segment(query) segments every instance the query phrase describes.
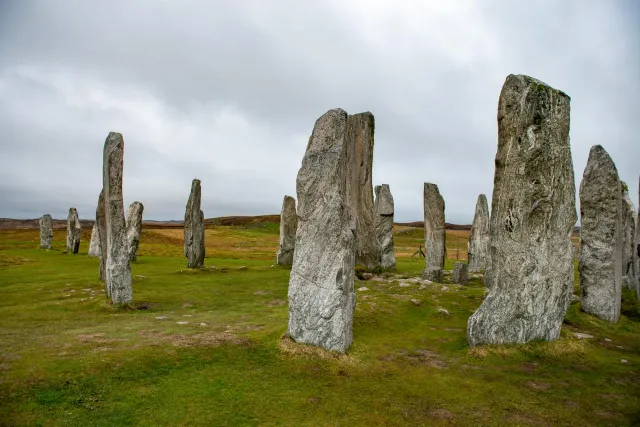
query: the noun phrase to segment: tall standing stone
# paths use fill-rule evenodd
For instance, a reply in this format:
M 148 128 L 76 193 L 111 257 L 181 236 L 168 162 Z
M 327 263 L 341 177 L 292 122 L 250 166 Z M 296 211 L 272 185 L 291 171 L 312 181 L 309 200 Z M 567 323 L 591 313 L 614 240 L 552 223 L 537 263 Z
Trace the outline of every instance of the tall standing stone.
M 636 223 L 636 227 L 635 248 L 634 253 L 636 277 L 636 290 L 638 299 L 640 302 L 640 178 L 639 180 L 638 208 L 638 214 Z
M 96 210 L 96 221 L 95 223 L 97 227 L 98 241 L 100 248 L 100 256 L 99 279 L 105 282 L 106 297 L 111 298 L 111 290 L 108 285 L 106 272 L 107 252 L 108 254 L 107 245 L 107 228 L 106 209 L 104 195 L 104 188 L 100 193 Z
M 484 302 L 468 321 L 467 338 L 470 345 L 484 344 L 523 343 L 538 339 L 553 340 L 558 338 L 563 320 L 571 299 L 574 278 L 570 236 L 577 219 L 575 204 L 575 187 L 569 137 L 570 115 L 570 99 L 566 94 L 530 77 L 522 75 L 508 75 L 501 92 L 498 109 L 498 146 L 495 162 L 495 172 L 490 221 L 490 265 L 489 271 L 491 286 Z
M 195 178 L 192 182 L 190 195 L 186 207 L 184 223 L 184 253 L 188 260 L 188 268 L 200 268 L 204 266 L 205 251 L 204 228 L 204 215 L 201 209 L 201 181 Z
M 88 251 L 88 257 L 100 257 L 100 238 L 99 234 L 97 220 L 92 228 L 91 238 Z
M 602 146 L 596 145 L 591 148 L 580 188 L 581 227 L 580 231 L 581 247 L 579 261 L 580 285 L 582 296 L 582 310 L 603 319 L 614 323 L 619 320 L 621 305 L 622 255 L 622 198 L 621 185 L 615 164 Z
M 356 220 L 356 264 L 361 265 L 369 269 L 374 269 L 380 265 L 380 250 L 375 229 L 372 173 L 374 140 L 375 122 L 373 114 L 368 112 L 348 116 L 347 127 L 348 144 L 347 149 L 347 199 L 353 216 Z
M 375 187 L 375 200 L 374 204 L 375 220 L 375 228 L 381 255 L 381 267 L 387 269 L 394 269 L 396 266 L 396 261 L 394 251 L 393 222 L 394 222 L 394 201 L 388 184 L 384 184 Z
M 131 261 L 137 261 L 137 256 L 141 233 L 143 211 L 144 207 L 142 203 L 135 201 L 128 207 L 126 217 L 127 236 L 129 259 Z
M 103 157 L 103 184 L 106 225 L 106 241 L 107 245 L 105 269 L 107 286 L 110 291 L 112 302 L 118 305 L 132 303 L 132 279 L 128 251 L 122 189 L 124 144 L 123 138 L 120 133 L 110 132 L 105 142 Z
M 426 266 L 423 272 L 423 278 L 432 281 L 441 281 L 443 272 L 446 253 L 445 212 L 445 203 L 436 184 L 428 183 L 424 183 L 423 204 L 424 202 L 424 224 L 425 252 Z
M 41 217 L 39 221 L 40 231 L 40 249 L 52 249 L 53 231 L 52 222 L 52 218 L 50 214 L 46 214 Z
M 637 274 L 635 258 L 636 246 L 635 240 L 636 230 L 636 210 L 629 194 L 627 184 L 621 181 L 622 199 L 622 285 L 635 291 L 637 287 Z
M 490 219 L 488 205 L 486 195 L 480 194 L 477 200 L 474 217 L 468 244 L 468 270 L 471 272 L 485 271 L 487 267 L 489 259 L 489 242 L 490 238 L 489 225 Z
M 297 342 L 306 343 L 342 352 L 346 351 L 352 343 L 353 316 L 355 305 L 354 278 L 355 254 L 355 234 L 356 224 L 351 209 L 345 209 L 348 204 L 346 186 L 350 178 L 347 166 L 348 137 L 347 132 L 347 113 L 339 108 L 327 112 L 316 121 L 297 179 L 298 215 L 299 221 L 292 269 L 290 277 L 288 296 L 289 300 L 289 316 L 288 335 Z
M 71 207 L 69 210 L 67 221 L 67 234 L 66 249 L 68 253 L 77 254 L 79 249 L 81 232 L 81 224 L 77 212 L 76 208 Z
M 291 265 L 293 262 L 297 225 L 296 201 L 293 197 L 285 195 L 281 211 L 280 220 L 280 243 L 276 258 L 277 265 Z

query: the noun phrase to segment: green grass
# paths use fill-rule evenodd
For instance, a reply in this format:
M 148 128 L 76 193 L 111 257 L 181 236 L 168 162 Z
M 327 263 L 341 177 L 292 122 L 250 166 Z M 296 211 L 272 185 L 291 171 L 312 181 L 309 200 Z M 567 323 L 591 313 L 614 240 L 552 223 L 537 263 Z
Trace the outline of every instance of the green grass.
M 359 291 L 354 323 L 354 344 L 345 356 L 294 343 L 284 337 L 288 318 L 286 301 L 289 269 L 273 266 L 278 233 L 278 226 L 216 227 L 207 230 L 208 269 L 189 271 L 182 253 L 181 230 L 144 230 L 138 263 L 133 263 L 135 309 L 115 309 L 105 301 L 102 283 L 97 280 L 98 260 L 86 256 L 89 229 L 85 233 L 80 255 L 62 254 L 64 231 L 55 231 L 54 251 L 39 251 L 37 230 L 0 231 L 0 425 L 71 426 L 144 426 L 281 425 L 285 426 L 454 425 L 632 425 L 640 422 L 640 322 L 635 295 L 625 290 L 622 319 L 615 326 L 582 313 L 576 303 L 570 307 L 560 340 L 515 346 L 468 347 L 465 334 L 467 319 L 485 298 L 481 279 L 474 278 L 468 287 L 446 284 L 400 286 L 423 269 L 424 259 L 411 258 L 409 252 L 422 235 L 420 229 L 398 235 L 396 247 L 401 247 L 397 273 L 381 281 L 356 281 L 356 289 L 366 286 L 369 291 Z M 462 248 L 463 235 L 448 236 L 449 244 Z M 574 332 L 590 333 L 594 339 L 576 339 Z M 440 306 L 451 312 L 449 316 L 438 313 Z M 447 260 L 448 269 L 456 260 Z

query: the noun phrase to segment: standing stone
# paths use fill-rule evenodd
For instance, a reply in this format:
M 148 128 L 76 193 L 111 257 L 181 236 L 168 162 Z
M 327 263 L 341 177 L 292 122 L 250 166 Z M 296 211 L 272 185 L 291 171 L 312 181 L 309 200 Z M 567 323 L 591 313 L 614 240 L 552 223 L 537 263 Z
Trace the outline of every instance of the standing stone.
M 374 269 L 380 265 L 380 251 L 375 228 L 372 174 L 375 122 L 373 114 L 366 112 L 348 116 L 347 127 L 348 144 L 347 149 L 347 199 L 353 216 L 356 220 L 356 264 L 363 266 L 368 269 Z
M 52 249 L 53 231 L 52 222 L 52 218 L 50 214 L 46 214 L 41 217 L 39 221 L 40 229 L 40 249 Z
M 468 267 L 469 271 L 474 272 L 485 271 L 489 260 L 489 242 L 490 238 L 489 229 L 489 222 L 490 220 L 487 199 L 484 194 L 480 194 L 477 200 L 474 217 L 468 244 Z
M 288 334 L 293 340 L 343 352 L 347 350 L 352 342 L 353 315 L 355 306 L 354 277 L 355 257 L 355 235 L 356 223 L 348 206 L 346 187 L 350 177 L 347 166 L 348 137 L 347 132 L 347 113 L 339 108 L 327 112 L 316 121 L 297 179 L 298 215 L 299 221 L 292 269 L 290 277 L 288 296 L 289 300 L 289 315 Z
M 636 211 L 633 203 L 629 195 L 627 183 L 621 181 L 622 199 L 622 285 L 632 290 L 636 290 L 637 284 L 637 273 L 635 259 L 636 245 L 635 241 L 636 227 Z
M 99 279 L 105 282 L 106 297 L 111 298 L 111 291 L 107 282 L 106 268 L 107 254 L 108 253 L 107 246 L 107 227 L 106 210 L 104 196 L 104 189 L 100 192 L 96 213 L 96 222 L 99 246 L 100 260 Z
M 110 291 L 112 302 L 118 305 L 132 303 L 132 285 L 131 268 L 129 262 L 128 248 L 124 212 L 122 187 L 124 143 L 121 133 L 110 132 L 105 142 L 103 158 L 103 179 L 104 201 L 106 224 L 106 262 L 105 267 L 107 287 Z
M 126 217 L 127 236 L 129 259 L 131 261 L 137 261 L 138 250 L 140 239 L 143 213 L 144 207 L 142 203 L 135 201 L 128 207 Z
M 375 200 L 374 204 L 375 220 L 375 228 L 381 255 L 381 267 L 385 269 L 396 269 L 396 261 L 394 251 L 393 222 L 394 222 L 394 201 L 388 184 L 383 184 L 375 187 Z
M 465 286 L 467 285 L 468 281 L 468 264 L 461 262 L 456 262 L 452 274 L 452 282 Z
M 427 280 L 436 281 L 442 281 L 446 251 L 445 216 L 445 203 L 436 184 L 428 183 L 424 183 L 424 220 L 425 252 L 426 266 L 423 272 L 423 278 Z
M 100 257 L 100 241 L 97 220 L 92 227 L 91 239 L 88 251 L 88 257 Z
M 602 146 L 596 145 L 591 148 L 580 188 L 581 226 L 580 232 L 581 248 L 579 261 L 580 283 L 582 298 L 582 310 L 603 319 L 614 323 L 619 320 L 621 305 L 622 255 L 622 196 L 621 187 L 616 166 Z
M 277 265 L 291 265 L 293 262 L 297 225 L 296 201 L 293 197 L 285 195 L 281 211 L 280 220 L 280 244 L 276 259 Z
M 569 136 L 570 114 L 570 99 L 566 94 L 530 77 L 522 75 L 509 75 L 506 80 L 500 95 L 498 110 L 498 146 L 495 162 L 495 172 L 490 221 L 490 263 L 485 275 L 491 284 L 487 298 L 468 321 L 467 338 L 470 345 L 485 344 L 523 343 L 538 339 L 555 340 L 559 336 L 563 319 L 571 299 L 574 276 L 570 235 L 577 219 L 575 204 L 575 187 Z
M 636 281 L 636 291 L 639 303 L 640 301 L 640 178 L 639 180 L 638 208 L 638 214 L 636 224 L 635 248 L 634 255 L 635 261 Z
M 205 252 L 204 229 L 204 215 L 201 209 L 201 182 L 197 179 L 193 179 L 190 195 L 186 207 L 184 223 L 184 253 L 188 260 L 188 268 L 201 268 L 204 264 Z
M 77 254 L 79 249 L 81 232 L 81 224 L 77 212 L 76 208 L 71 207 L 69 211 L 67 222 L 67 240 L 66 247 L 67 253 Z

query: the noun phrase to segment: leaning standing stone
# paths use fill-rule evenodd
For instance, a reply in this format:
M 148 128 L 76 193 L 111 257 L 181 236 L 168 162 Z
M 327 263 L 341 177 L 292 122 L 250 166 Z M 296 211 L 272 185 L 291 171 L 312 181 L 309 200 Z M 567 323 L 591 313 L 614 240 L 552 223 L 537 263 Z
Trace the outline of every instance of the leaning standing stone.
M 348 204 L 346 188 L 349 177 L 347 166 L 347 113 L 339 108 L 327 112 L 317 120 L 297 177 L 298 217 L 299 221 L 292 269 L 290 277 L 288 296 L 289 300 L 289 316 L 288 335 L 297 342 L 306 343 L 342 352 L 346 351 L 352 343 L 353 316 L 355 305 L 354 278 L 355 254 L 355 220 L 350 209 L 344 209 Z
M 474 217 L 468 244 L 468 269 L 472 272 L 485 271 L 489 260 L 489 241 L 490 237 L 489 230 L 489 222 L 490 220 L 487 200 L 485 194 L 480 194 L 477 200 Z
M 573 268 L 570 236 L 577 219 L 575 204 L 575 187 L 569 137 L 570 111 L 570 98 L 564 93 L 528 76 L 509 75 L 501 91 L 498 109 L 498 142 L 490 223 L 490 261 L 488 274 L 491 285 L 486 299 L 468 321 L 467 338 L 470 345 L 484 344 L 523 343 L 538 339 L 553 340 L 558 338 L 564 316 L 570 303 L 573 286 Z
M 99 236 L 98 225 L 96 221 L 92 228 L 91 238 L 88 253 L 88 257 L 100 257 L 100 240 Z
M 580 285 L 582 296 L 582 310 L 603 319 L 614 323 L 619 320 L 621 305 L 622 253 L 622 198 L 621 187 L 616 166 L 602 146 L 596 145 L 591 148 L 580 188 L 581 226 L 580 232 L 581 246 L 579 263 Z
M 387 269 L 396 269 L 396 261 L 394 251 L 393 224 L 394 218 L 394 201 L 388 183 L 375 187 L 375 200 L 374 204 L 375 218 L 375 228 L 381 255 L 381 267 Z
M 134 201 L 128 208 L 126 217 L 127 237 L 129 256 L 129 261 L 137 261 L 138 248 L 140 240 L 142 221 L 144 207 L 141 202 Z
M 622 285 L 632 290 L 636 290 L 637 284 L 637 273 L 635 259 L 636 246 L 635 242 L 636 226 L 636 210 L 628 192 L 628 187 L 626 183 L 621 182 L 622 192 L 622 281 Z
M 456 262 L 452 274 L 452 282 L 461 285 L 466 286 L 468 282 L 468 264 L 461 262 Z
M 428 183 L 424 183 L 424 222 L 425 250 L 426 266 L 423 272 L 423 279 L 434 281 L 441 281 L 443 272 L 446 252 L 445 245 L 446 234 L 445 233 L 445 203 L 436 184 Z
M 50 214 L 46 214 L 41 217 L 39 221 L 40 229 L 40 249 L 52 249 L 53 231 L 52 222 L 52 218 Z
M 297 227 L 296 201 L 293 197 L 285 195 L 281 211 L 280 220 L 280 244 L 276 259 L 277 265 L 292 265 L 293 259 Z
M 81 224 L 76 209 L 72 207 L 69 211 L 67 222 L 67 242 L 66 249 L 68 253 L 77 254 L 79 249 L 81 232 Z
M 201 181 L 195 178 L 192 182 L 191 192 L 186 207 L 184 225 L 184 253 L 188 260 L 188 268 L 201 268 L 204 264 L 205 252 L 204 229 L 204 215 L 201 209 Z

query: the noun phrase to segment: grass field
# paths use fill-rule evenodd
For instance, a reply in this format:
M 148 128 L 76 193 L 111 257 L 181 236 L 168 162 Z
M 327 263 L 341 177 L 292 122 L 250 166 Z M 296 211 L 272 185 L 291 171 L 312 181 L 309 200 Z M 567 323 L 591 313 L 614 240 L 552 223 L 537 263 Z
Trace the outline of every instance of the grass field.
M 0 230 L 0 426 L 186 426 L 249 425 L 318 426 L 468 425 L 473 426 L 637 425 L 640 421 L 640 317 L 634 294 L 624 291 L 622 318 L 615 326 L 582 313 L 578 302 L 571 305 L 559 341 L 513 346 L 468 347 L 465 334 L 467 319 L 485 298 L 481 279 L 475 277 L 467 288 L 447 283 L 424 285 L 417 278 L 425 260 L 410 257 L 422 243 L 422 228 L 396 227 L 397 272 L 356 284 L 357 304 L 354 322 L 354 345 L 345 356 L 290 342 L 286 337 L 288 269 L 273 265 L 278 243 L 278 224 L 255 224 L 241 227 L 219 226 L 206 230 L 207 256 L 204 270 L 188 271 L 182 249 L 182 229 L 143 229 L 139 261 L 133 264 L 135 309 L 116 309 L 106 302 L 102 284 L 97 280 L 98 260 L 86 256 L 90 231 L 84 229 L 80 255 L 63 254 L 65 231 L 55 230 L 53 251 L 38 251 L 38 230 Z M 466 231 L 448 231 L 448 257 L 466 259 Z M 575 332 L 587 333 L 594 338 L 578 339 Z M 447 260 L 449 270 L 455 260 Z

